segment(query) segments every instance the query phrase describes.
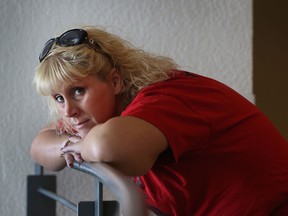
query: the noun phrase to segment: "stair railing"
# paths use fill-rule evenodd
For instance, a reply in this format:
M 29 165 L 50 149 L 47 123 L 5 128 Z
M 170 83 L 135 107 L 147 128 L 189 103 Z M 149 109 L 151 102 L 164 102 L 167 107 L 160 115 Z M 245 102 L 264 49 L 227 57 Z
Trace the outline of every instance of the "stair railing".
M 121 215 L 126 216 L 146 216 L 146 210 L 143 198 L 136 186 L 131 180 L 109 165 L 104 163 L 81 163 L 74 162 L 73 169 L 83 172 L 94 177 L 95 179 L 95 201 L 83 201 L 76 204 L 56 193 L 56 175 L 44 175 L 43 167 L 37 164 L 35 166 L 35 175 L 28 176 L 27 181 L 27 216 L 56 216 L 56 201 L 77 213 L 77 216 L 117 216 Z M 111 191 L 117 201 L 103 201 L 103 185 Z

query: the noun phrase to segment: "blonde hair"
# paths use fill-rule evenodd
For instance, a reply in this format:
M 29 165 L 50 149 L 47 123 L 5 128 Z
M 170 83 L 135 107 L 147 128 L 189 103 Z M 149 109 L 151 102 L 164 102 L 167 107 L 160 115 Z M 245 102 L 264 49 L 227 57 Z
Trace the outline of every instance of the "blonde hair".
M 116 68 L 123 80 L 123 86 L 122 93 L 126 97 L 125 106 L 130 103 L 140 90 L 152 84 L 166 80 L 172 75 L 173 70 L 178 67 L 172 59 L 162 56 L 155 56 L 140 49 L 135 48 L 127 41 L 102 29 L 89 26 L 83 28 L 88 34 L 88 39 L 94 41 L 96 46 L 92 47 L 90 43 L 85 43 L 75 46 L 65 47 L 61 47 L 55 44 L 49 53 L 36 69 L 36 71 L 33 82 L 36 86 L 36 90 L 39 94 L 47 96 L 60 87 L 61 83 L 66 82 L 70 83 L 74 82 L 79 78 L 88 76 L 90 74 L 94 74 L 100 79 L 105 81 L 106 77 L 112 68 Z M 58 114 L 52 101 L 50 108 L 52 115 Z

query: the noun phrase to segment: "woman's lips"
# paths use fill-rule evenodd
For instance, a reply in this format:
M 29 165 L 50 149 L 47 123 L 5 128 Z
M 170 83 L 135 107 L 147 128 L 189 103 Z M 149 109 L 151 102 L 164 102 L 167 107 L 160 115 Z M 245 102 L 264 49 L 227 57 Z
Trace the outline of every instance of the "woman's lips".
M 89 121 L 91 120 L 87 119 L 89 120 L 86 120 L 77 124 L 72 125 L 77 129 L 79 129 L 84 128 L 88 123 L 89 125 Z

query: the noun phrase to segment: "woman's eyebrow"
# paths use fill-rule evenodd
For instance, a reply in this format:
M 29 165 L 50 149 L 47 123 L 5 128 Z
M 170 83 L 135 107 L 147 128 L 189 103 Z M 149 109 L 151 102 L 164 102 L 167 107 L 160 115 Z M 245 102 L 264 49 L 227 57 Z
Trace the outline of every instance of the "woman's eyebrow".
M 78 80 L 74 82 L 69 84 L 67 87 L 72 87 L 72 88 L 79 85 L 81 86 L 85 85 L 85 83 L 81 81 L 78 81 Z

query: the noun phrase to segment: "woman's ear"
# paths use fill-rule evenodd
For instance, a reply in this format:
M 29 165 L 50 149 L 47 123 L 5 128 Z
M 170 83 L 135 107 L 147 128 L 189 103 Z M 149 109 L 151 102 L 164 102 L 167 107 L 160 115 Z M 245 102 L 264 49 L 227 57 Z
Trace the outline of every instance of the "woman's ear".
M 123 80 L 120 74 L 116 68 L 113 68 L 111 71 L 110 76 L 111 74 L 111 80 L 114 87 L 114 89 L 115 95 L 120 94 L 122 90 L 123 86 Z

